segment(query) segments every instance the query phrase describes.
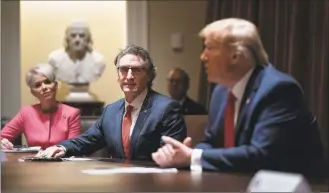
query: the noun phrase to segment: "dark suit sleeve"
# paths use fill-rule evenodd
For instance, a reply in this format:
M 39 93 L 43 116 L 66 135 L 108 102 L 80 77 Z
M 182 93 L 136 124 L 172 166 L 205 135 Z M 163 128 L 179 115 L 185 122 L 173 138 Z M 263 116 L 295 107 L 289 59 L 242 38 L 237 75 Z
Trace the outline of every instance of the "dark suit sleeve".
M 102 130 L 102 122 L 104 114 L 105 114 L 106 108 L 105 108 L 101 117 L 85 132 L 78 137 L 63 141 L 63 142 L 59 144 L 65 147 L 67 151 L 65 156 L 77 156 L 88 155 L 100 149 L 105 146 L 105 141 Z
M 295 139 L 298 134 L 298 129 L 306 122 L 303 109 L 303 95 L 301 89 L 295 84 L 287 84 L 285 85 L 281 85 L 274 89 L 262 101 L 257 108 L 260 109 L 256 115 L 254 115 L 256 123 L 253 129 L 254 131 L 250 137 L 250 144 L 231 148 L 209 148 L 209 143 L 199 145 L 198 147 L 203 147 L 201 162 L 203 169 L 207 170 L 232 171 L 236 170 L 240 171 L 247 170 L 253 170 L 261 168 L 270 168 L 274 169 L 282 163 L 286 163 L 288 157 L 293 157 L 289 153 L 293 152 L 294 147 L 303 142 L 300 141 L 290 141 Z
M 161 136 L 168 136 L 180 141 L 182 141 L 186 138 L 187 134 L 186 125 L 182 114 L 181 113 L 181 106 L 176 102 L 170 102 L 167 107 L 163 115 L 161 123 L 162 125 Z M 161 146 L 165 143 L 161 140 L 160 145 Z

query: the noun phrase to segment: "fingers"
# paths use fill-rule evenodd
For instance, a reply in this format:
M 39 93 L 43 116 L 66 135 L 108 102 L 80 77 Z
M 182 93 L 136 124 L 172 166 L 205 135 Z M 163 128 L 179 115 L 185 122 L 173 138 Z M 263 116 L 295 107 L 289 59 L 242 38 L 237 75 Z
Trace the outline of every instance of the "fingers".
M 53 147 L 50 147 L 43 151 L 41 151 L 35 156 L 38 157 L 44 157 L 42 156 L 49 157 L 60 157 L 64 156 L 65 153 L 63 149 L 59 147 L 55 146 L 51 146 Z
M 47 148 L 47 149 L 43 151 L 43 156 L 49 157 L 53 157 L 55 153 L 58 153 L 58 147 L 51 147 Z
M 41 157 L 43 155 L 43 151 L 41 150 L 34 156 L 37 157 Z
M 174 157 L 176 152 L 172 146 L 173 145 L 167 144 L 166 145 L 158 149 L 158 151 L 152 154 L 152 157 L 155 162 L 160 166 L 162 167 L 166 167 L 170 166 L 172 161 Z
M 182 143 L 188 147 L 192 147 L 192 138 L 190 137 L 188 137 L 184 139 L 186 140 L 182 141 L 184 142 Z
M 158 152 L 154 152 L 156 153 L 152 153 L 152 155 L 151 155 L 154 162 L 158 164 L 160 166 L 162 166 L 159 160 L 160 159 L 159 156 Z
M 13 149 L 14 146 L 8 139 L 4 138 L 2 139 L 1 140 L 1 148 L 6 150 Z
M 173 155 L 174 157 L 175 152 L 174 148 L 171 146 L 173 145 L 167 144 L 161 148 L 160 149 L 164 154 L 164 155 L 172 157 Z
M 171 145 L 176 149 L 176 148 L 181 149 L 186 149 L 186 147 L 190 147 L 191 149 L 192 145 L 192 138 L 190 137 L 185 138 L 185 139 L 182 143 L 170 137 L 164 136 L 163 135 L 162 139 L 166 144 L 170 144 Z
M 55 153 L 54 157 L 57 158 L 63 157 L 65 155 L 64 151 L 59 151 L 61 152 Z
M 155 152 L 157 153 L 152 153 L 152 157 L 155 162 L 161 167 L 167 167 L 168 164 L 166 163 L 169 161 L 167 161 L 165 156 L 161 153 L 159 152 Z
M 166 143 L 164 144 L 169 144 L 173 146 L 173 148 L 184 148 L 185 146 L 184 144 L 170 137 L 164 136 L 162 136 L 162 140 Z
M 7 148 L 3 145 L 1 143 L 1 149 L 3 150 L 7 150 Z

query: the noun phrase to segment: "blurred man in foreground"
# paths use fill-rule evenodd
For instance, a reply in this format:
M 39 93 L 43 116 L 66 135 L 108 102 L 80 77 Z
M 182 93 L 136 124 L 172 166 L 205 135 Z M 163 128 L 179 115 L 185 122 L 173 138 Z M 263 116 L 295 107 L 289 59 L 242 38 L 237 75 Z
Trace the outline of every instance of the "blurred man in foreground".
M 201 55 L 201 59 L 205 64 L 208 80 L 210 82 L 218 84 L 212 94 L 209 113 L 209 122 L 205 132 L 204 141 L 200 143 L 193 149 L 187 145 L 191 143 L 191 138 L 186 138 L 183 143 L 169 137 L 162 137 L 166 144 L 152 155 L 154 161 L 163 167 L 183 167 L 190 166 L 191 170 L 234 171 L 254 171 L 260 169 L 267 169 L 298 172 L 305 172 L 308 168 L 322 157 L 322 146 L 319 135 L 316 118 L 307 109 L 302 89 L 298 82 L 290 76 L 277 70 L 269 63 L 267 54 L 263 47 L 260 37 L 254 24 L 242 19 L 230 18 L 213 22 L 205 27 L 200 34 L 204 39 L 205 47 Z

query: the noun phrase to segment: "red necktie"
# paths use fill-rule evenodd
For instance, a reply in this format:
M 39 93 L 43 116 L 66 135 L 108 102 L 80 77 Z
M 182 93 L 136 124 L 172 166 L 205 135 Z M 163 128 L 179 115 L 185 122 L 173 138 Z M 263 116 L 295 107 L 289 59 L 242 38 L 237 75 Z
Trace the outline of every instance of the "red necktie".
M 234 117 L 235 111 L 235 97 L 231 91 L 230 90 L 228 97 L 227 103 L 225 111 L 225 120 L 224 141 L 225 141 L 224 145 L 226 148 L 233 147 L 234 147 L 235 129 Z
M 131 113 L 133 109 L 133 106 L 129 105 L 126 107 L 126 111 L 125 114 L 123 118 L 122 125 L 122 141 L 124 149 L 125 156 L 128 160 L 129 159 L 130 151 L 130 129 L 132 122 Z

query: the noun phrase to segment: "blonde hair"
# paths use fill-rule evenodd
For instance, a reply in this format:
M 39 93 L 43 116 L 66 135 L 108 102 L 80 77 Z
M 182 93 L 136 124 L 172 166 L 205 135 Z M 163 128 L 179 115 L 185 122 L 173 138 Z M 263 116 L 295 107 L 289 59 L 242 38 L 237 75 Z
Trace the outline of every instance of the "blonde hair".
M 263 46 L 260 36 L 256 27 L 254 24 L 246 20 L 237 18 L 228 18 L 226 19 L 219 20 L 209 24 L 204 28 L 203 28 L 199 34 L 202 37 L 213 37 L 215 40 L 230 46 L 238 50 L 244 51 L 249 50 L 253 54 L 256 61 L 258 65 L 266 65 L 268 62 L 268 56 Z
M 53 67 L 50 64 L 46 63 L 40 63 L 34 66 L 27 72 L 25 80 L 26 80 L 26 84 L 30 87 L 32 87 L 32 83 L 33 81 L 34 75 L 39 74 L 44 75 L 49 81 L 54 82 L 56 81 L 56 78 Z

